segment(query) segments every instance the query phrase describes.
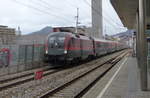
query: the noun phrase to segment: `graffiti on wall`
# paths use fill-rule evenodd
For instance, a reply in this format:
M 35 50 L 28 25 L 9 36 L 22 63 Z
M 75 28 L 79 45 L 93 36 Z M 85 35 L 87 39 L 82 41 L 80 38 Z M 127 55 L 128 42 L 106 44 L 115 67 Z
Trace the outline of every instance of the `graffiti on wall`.
M 44 52 L 45 48 L 44 45 L 40 44 L 35 44 L 33 45 L 20 45 L 4 46 L 0 47 L 0 68 L 5 67 L 24 64 L 36 62 L 41 62 L 43 59 L 45 51 Z
M 7 67 L 9 65 L 10 61 L 10 50 L 7 48 L 4 48 L 0 49 L 0 67 Z

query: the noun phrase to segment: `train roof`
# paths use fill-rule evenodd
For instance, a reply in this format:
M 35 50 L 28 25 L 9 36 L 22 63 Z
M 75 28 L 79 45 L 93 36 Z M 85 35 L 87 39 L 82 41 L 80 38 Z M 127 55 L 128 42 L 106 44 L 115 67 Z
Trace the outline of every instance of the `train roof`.
M 62 33 L 60 34 L 67 34 L 71 32 L 52 32 L 48 35 L 58 34 Z
M 93 38 L 95 41 L 105 42 L 112 43 L 118 43 L 118 41 L 112 41 L 103 39 Z
M 55 34 L 69 34 L 75 37 L 77 34 L 79 37 L 80 38 L 85 39 L 89 38 L 87 39 L 92 39 L 96 41 L 104 42 L 109 43 L 120 43 L 117 41 L 113 41 L 102 39 L 90 37 L 85 35 L 73 33 L 71 32 L 53 32 L 49 34 L 48 37 Z

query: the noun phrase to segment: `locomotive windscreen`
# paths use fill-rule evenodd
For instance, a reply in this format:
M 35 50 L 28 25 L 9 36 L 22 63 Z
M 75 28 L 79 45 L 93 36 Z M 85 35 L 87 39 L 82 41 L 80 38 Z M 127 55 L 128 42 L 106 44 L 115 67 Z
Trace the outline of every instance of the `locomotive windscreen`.
M 48 51 L 50 55 L 56 54 L 57 55 L 64 53 L 64 43 L 66 34 L 64 33 L 59 33 L 61 32 L 57 33 L 58 32 L 51 34 L 48 38 Z
M 51 43 L 58 42 L 63 43 L 65 39 L 65 34 L 63 33 L 55 33 L 57 34 L 50 35 L 49 38 L 49 43 Z

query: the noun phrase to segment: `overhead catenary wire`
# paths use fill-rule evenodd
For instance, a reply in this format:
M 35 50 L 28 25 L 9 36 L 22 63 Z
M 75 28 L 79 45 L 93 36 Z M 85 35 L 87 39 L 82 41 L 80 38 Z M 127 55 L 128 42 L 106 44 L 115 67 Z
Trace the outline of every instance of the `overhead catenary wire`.
M 87 0 L 82 0 L 88 5 L 96 12 L 96 14 L 98 14 L 100 17 L 104 18 L 105 21 L 109 23 L 109 25 L 112 25 L 114 28 L 117 28 L 116 25 L 114 24 L 114 22 L 110 23 L 110 20 L 109 20 L 106 17 L 103 16 L 102 13 L 100 13 L 99 11 L 97 11 L 97 9 L 94 8 L 93 6 L 91 6 L 91 4 Z M 120 28 L 123 27 L 124 27 L 119 25 Z M 112 21 L 112 20 L 111 21 Z M 113 24 L 112 23 L 113 23 Z
M 53 7 L 58 10 L 59 10 L 59 13 L 59 14 L 63 12 L 60 12 L 60 10 L 63 10 L 59 8 L 58 9 L 55 5 L 54 7 L 53 5 L 49 3 L 44 0 L 37 0 L 40 2 L 50 7 L 50 5 L 53 9 Z M 72 7 L 76 9 L 77 7 L 76 6 L 68 2 L 65 3 L 68 5 L 70 5 L 71 4 L 70 8 L 71 7 Z
M 74 3 L 68 2 L 71 0 L 64 0 L 66 1 L 66 5 L 70 6 L 71 7 L 77 9 L 75 8 L 80 8 L 80 10 L 84 11 L 84 15 L 86 13 L 87 15 L 90 14 L 85 11 L 88 11 L 82 8 L 84 7 L 78 6 Z
M 118 25 L 121 29 L 121 27 L 124 28 L 121 24 L 117 23 L 115 22 L 117 21 L 113 21 L 113 20 L 115 20 L 110 17 L 108 17 L 112 20 L 108 20 L 106 17 L 103 16 L 103 17 L 105 20 L 106 21 L 109 23 L 111 24 L 109 25 L 111 25 L 116 28 L 117 28 L 116 25 Z M 84 0 L 86 1 L 82 0 L 85 2 L 86 2 L 87 5 L 91 7 L 91 9 L 92 7 L 94 11 L 95 11 L 98 15 L 99 13 L 102 18 L 102 14 L 101 13 L 97 11 L 98 10 L 94 8 L 87 2 L 89 1 Z M 70 3 L 69 3 L 71 6 L 76 7 L 74 4 Z M 112 24 L 108 21 L 112 21 L 112 23 L 114 24 Z M 97 2 L 95 0 L 92 1 Z M 70 0 L 65 0 L 68 1 Z M 87 3 L 88 3 L 89 4 L 87 4 Z M 109 15 L 108 14 L 108 16 L 109 16 Z
M 103 13 L 101 13 L 94 8 L 88 1 L 84 0 L 83 0 L 87 5 L 91 7 L 91 9 L 93 9 L 96 13 L 97 14 L 102 18 L 103 18 L 102 14 Z M 104 18 L 106 21 L 110 21 L 106 18 Z M 115 25 L 110 24 L 113 26 Z
M 105 13 L 107 17 L 108 16 L 111 20 L 111 21 L 115 23 L 116 25 L 121 26 L 121 24 L 120 24 L 113 19 L 107 12 L 108 11 L 104 10 L 105 11 L 104 15 Z M 95 4 L 96 2 L 97 1 L 93 0 L 94 2 Z
M 75 8 L 79 8 L 80 7 L 81 10 L 81 6 L 78 6 L 77 6 L 74 1 L 73 3 L 69 2 L 70 0 L 65 0 L 68 1 L 68 3 L 69 5 Z
M 27 3 L 20 2 L 16 0 L 11 0 L 16 3 L 24 6 L 31 9 L 35 10 L 44 14 L 46 14 L 52 17 L 57 17 L 60 21 L 60 19 L 66 22 L 67 21 L 72 23 L 74 21 L 71 21 L 65 18 L 54 14 L 41 9 L 33 6 L 34 5 L 25 4 Z
M 122 27 L 121 24 L 120 25 L 117 21 L 116 23 L 115 21 L 109 14 L 105 13 L 103 13 L 107 15 L 105 16 L 108 16 L 111 20 L 113 22 L 117 25 Z M 106 12 L 106 11 L 105 10 L 105 12 Z
M 54 9 L 60 11 L 61 9 L 57 7 L 52 5 L 52 4 L 49 3 L 44 0 L 35 0 L 38 1 L 42 4 L 44 5 L 49 9 L 53 8 Z
M 49 11 L 54 10 L 52 9 L 56 9 L 56 6 L 55 8 L 54 8 L 46 2 L 43 0 L 35 0 L 37 1 L 31 0 L 34 4 L 35 3 Z M 65 17 L 67 16 L 63 16 L 65 15 L 61 12 L 57 13 L 60 15 L 61 13 L 61 17 L 66 20 L 67 20 L 69 19 Z M 49 7 L 47 6 L 45 6 L 45 4 L 49 5 Z M 60 12 L 61 9 L 59 9 L 57 8 Z M 68 20 L 71 22 L 73 21 Z M 44 4 L 44 5 L 41 4 L 45 3 Z M 35 2 L 38 1 L 40 2 Z M 57 15 L 56 13 L 55 15 Z M 59 15 L 59 17 L 60 17 L 60 16 Z
M 53 12 L 50 12 L 51 8 L 51 6 L 50 8 L 51 3 L 49 3 L 44 0 L 38 0 L 36 1 L 32 0 L 28 3 L 24 3 L 22 0 L 22 2 L 18 0 L 10 0 L 18 4 L 22 5 L 26 7 L 34 10 L 41 13 L 48 15 L 52 17 L 57 17 L 57 20 L 61 20 L 66 22 L 66 21 L 72 24 L 74 23 L 73 17 L 75 16 L 72 16 L 72 20 L 69 20 L 68 17 L 63 17 L 63 14 L 60 14 L 62 12 L 60 11 L 58 16 L 58 14 L 56 15 L 57 14 L 53 14 Z M 33 2 L 37 4 L 35 5 L 33 5 Z M 47 3 L 47 7 L 46 5 Z M 69 3 L 68 5 L 70 5 Z M 43 8 L 45 9 L 42 9 Z
M 60 20 L 71 23 L 74 23 L 73 19 L 72 21 L 67 18 L 69 17 L 66 18 L 61 15 L 61 16 L 55 14 L 49 11 L 46 11 L 51 9 L 48 5 L 50 4 L 48 3 L 44 0 L 37 0 L 41 2 L 38 3 L 38 6 L 40 5 L 41 6 L 40 7 L 39 7 L 36 7 L 31 4 L 24 3 L 22 0 L 22 2 L 17 0 L 11 0 L 13 1 L 24 6 L 29 8 L 35 10 L 44 14 L 46 14 L 52 17 L 57 17 L 57 21 L 59 19 Z M 105 16 L 104 19 L 109 23 L 111 24 L 109 25 L 111 25 L 116 28 L 117 28 L 115 24 L 114 26 L 115 21 L 114 23 L 114 20 L 112 25 L 110 22 L 110 20 L 108 20 Z M 97 12 L 97 9 L 94 8 L 93 10 L 102 17 L 102 12 L 101 14 L 98 10 Z M 44 8 L 48 10 L 44 10 L 40 8 L 42 5 L 43 9 Z M 87 4 L 91 7 L 92 7 L 87 1 L 86 5 Z M 44 6 L 44 3 L 46 5 L 47 3 L 47 6 Z M 121 25 L 120 27 L 122 27 Z

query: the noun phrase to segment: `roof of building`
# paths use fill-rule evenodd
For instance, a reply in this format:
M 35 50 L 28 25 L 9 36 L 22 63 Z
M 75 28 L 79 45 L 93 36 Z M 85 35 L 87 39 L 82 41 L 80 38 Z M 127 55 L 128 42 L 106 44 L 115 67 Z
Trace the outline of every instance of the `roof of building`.
M 7 28 L 9 26 L 0 25 L 0 28 Z
M 125 26 L 129 28 L 130 29 L 134 28 L 134 24 L 136 20 L 136 14 L 138 7 L 138 0 L 111 0 L 111 2 L 113 6 L 118 14 L 124 25 Z

